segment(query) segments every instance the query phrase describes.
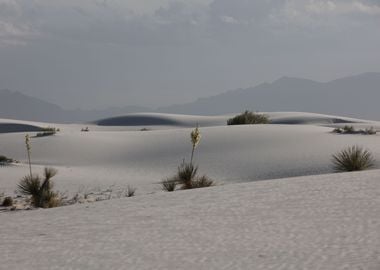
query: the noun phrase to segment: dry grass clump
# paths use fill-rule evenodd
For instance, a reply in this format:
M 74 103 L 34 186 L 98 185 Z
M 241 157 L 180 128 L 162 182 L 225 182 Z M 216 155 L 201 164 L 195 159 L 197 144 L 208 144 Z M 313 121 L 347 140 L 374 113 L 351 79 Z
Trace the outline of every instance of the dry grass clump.
M 375 160 L 371 152 L 362 148 L 358 146 L 351 146 L 337 153 L 332 156 L 333 167 L 336 172 L 342 172 L 359 171 L 369 169 L 375 166 Z
M 257 124 L 269 124 L 270 121 L 267 115 L 255 113 L 254 112 L 246 110 L 246 111 L 232 118 L 228 119 L 227 124 L 228 125 L 238 125 Z
M 39 207 L 44 208 L 50 208 L 59 206 L 61 203 L 58 193 L 53 191 L 53 184 L 51 178 L 57 174 L 57 170 L 53 168 L 44 168 L 44 177 L 43 182 L 39 175 L 30 175 L 23 177 L 18 185 L 18 191 L 22 194 L 27 196 L 31 196 L 31 202 L 33 206 L 39 208 Z

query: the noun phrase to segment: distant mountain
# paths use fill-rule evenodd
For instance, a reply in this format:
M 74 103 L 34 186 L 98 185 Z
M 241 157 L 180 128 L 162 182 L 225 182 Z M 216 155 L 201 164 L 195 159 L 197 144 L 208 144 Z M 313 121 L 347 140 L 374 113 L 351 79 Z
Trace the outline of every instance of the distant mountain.
M 104 110 L 66 110 L 54 104 L 16 92 L 12 92 L 8 90 L 0 90 L 0 118 L 10 118 L 24 120 L 67 123 L 92 121 L 105 118 L 140 112 L 154 112 L 201 115 L 214 115 L 240 112 L 246 109 L 256 111 L 298 111 L 337 115 L 374 120 L 380 120 L 380 73 L 366 73 L 358 75 L 339 79 L 324 83 L 305 79 L 284 77 L 271 83 L 264 83 L 252 88 L 234 90 L 215 96 L 199 99 L 191 103 L 174 105 L 153 110 L 144 107 L 134 106 L 128 106 L 120 108 L 111 108 Z
M 66 110 L 57 105 L 44 101 L 40 99 L 28 96 L 19 92 L 13 92 L 9 90 L 0 90 L 0 118 L 6 118 L 22 120 L 63 123 L 84 122 L 96 120 L 102 118 L 116 116 L 134 112 L 143 112 L 152 111 L 149 109 L 144 107 L 134 106 L 128 106 L 121 108 L 111 108 L 104 110 Z
M 284 77 L 271 83 L 264 83 L 252 88 L 235 90 L 211 97 L 201 98 L 191 103 L 176 105 L 158 109 L 159 112 L 189 114 L 214 115 L 239 112 L 247 109 L 257 111 L 299 111 L 348 116 L 376 120 L 380 120 L 380 73 L 366 73 L 358 75 L 335 80 L 325 83 L 304 79 Z

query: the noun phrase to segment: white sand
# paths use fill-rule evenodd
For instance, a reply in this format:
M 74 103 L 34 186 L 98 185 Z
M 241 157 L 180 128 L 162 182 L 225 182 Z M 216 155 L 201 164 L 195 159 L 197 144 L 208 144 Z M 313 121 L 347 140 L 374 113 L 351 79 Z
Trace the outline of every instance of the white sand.
M 37 210 L 14 213 L 0 214 L 0 256 L 2 269 L 159 269 L 315 269 L 332 270 L 349 269 L 380 270 L 380 170 L 362 173 L 339 174 L 265 181 L 170 193 L 163 193 L 46 210 Z
M 340 174 L 309 177 L 304 176 L 331 173 L 331 155 L 344 147 L 356 144 L 369 148 L 380 163 L 379 135 L 339 135 L 331 133 L 332 127 L 352 123 L 356 127 L 373 126 L 380 129 L 378 122 L 303 113 L 267 113 L 277 124 L 248 126 L 224 126 L 228 116 L 207 117 L 148 114 L 128 115 L 136 120 L 142 116 L 175 120 L 178 125 L 151 125 L 152 131 L 138 131 L 146 125 L 113 127 L 89 125 L 91 132 L 79 132 L 85 125 L 60 125 L 9 120 L 1 120 L 0 124 L 30 124 L 39 127 L 54 126 L 62 129 L 56 136 L 32 138 L 32 158 L 34 172 L 39 172 L 46 166 L 58 167 L 59 173 L 54 179 L 57 189 L 73 194 L 79 190 L 104 189 L 112 186 L 116 190 L 131 185 L 137 188 L 137 197 L 54 209 L 12 213 L 0 213 L 0 268 L 11 269 L 271 269 L 380 269 L 380 229 L 379 224 L 380 172 L 376 170 L 364 173 Z M 180 191 L 170 194 L 161 191 L 158 182 L 173 174 L 183 158 L 189 159 L 191 147 L 189 137 L 192 123 L 200 122 L 202 139 L 195 156 L 195 162 L 200 165 L 200 173 L 206 173 L 224 186 L 192 191 Z M 24 141 L 25 133 L 7 133 L 4 125 L 0 135 L 0 154 L 19 160 L 20 164 L 0 168 L 0 192 L 12 195 L 20 178 L 28 173 Z M 228 185 L 232 183 L 288 177 L 304 175 L 300 178 L 262 181 L 253 183 Z

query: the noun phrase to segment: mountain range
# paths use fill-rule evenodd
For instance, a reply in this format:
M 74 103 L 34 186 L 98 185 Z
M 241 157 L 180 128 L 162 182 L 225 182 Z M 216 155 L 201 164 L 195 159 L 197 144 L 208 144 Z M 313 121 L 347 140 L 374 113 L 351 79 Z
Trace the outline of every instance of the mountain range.
M 117 108 L 111 108 L 104 110 L 66 110 L 57 105 L 17 92 L 6 90 L 0 90 L 0 118 L 10 118 L 14 119 L 64 123 L 93 121 L 97 119 L 137 112 L 153 112 L 204 115 L 214 115 L 240 112 L 244 110 L 263 111 L 299 111 L 329 114 L 376 120 L 380 120 L 380 73 L 373 72 L 342 78 L 327 82 L 319 82 L 307 79 L 284 77 L 270 83 L 264 83 L 250 88 L 233 90 L 214 96 L 199 99 L 193 102 L 163 107 L 154 110 L 149 108 L 137 106 L 129 106 Z

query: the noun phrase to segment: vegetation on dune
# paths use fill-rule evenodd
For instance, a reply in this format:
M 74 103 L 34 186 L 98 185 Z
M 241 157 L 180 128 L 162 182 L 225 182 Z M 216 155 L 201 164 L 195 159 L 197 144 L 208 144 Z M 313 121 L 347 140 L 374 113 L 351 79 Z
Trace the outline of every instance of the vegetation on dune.
M 6 207 L 14 206 L 13 205 L 13 201 L 12 197 L 5 197 L 1 205 L 1 206 Z
M 246 110 L 246 111 L 232 118 L 228 119 L 227 124 L 228 125 L 239 125 L 258 124 L 268 124 L 271 122 L 270 121 L 269 117 L 263 114 L 255 113 L 251 111 Z
M 375 166 L 375 160 L 371 152 L 362 148 L 358 146 L 352 146 L 342 150 L 336 154 L 335 153 L 332 157 L 333 169 L 337 172 L 342 172 L 359 171 L 369 169 Z
M 333 133 L 342 134 L 354 134 L 371 135 L 375 135 L 377 134 L 377 130 L 373 127 L 371 127 L 369 128 L 356 130 L 353 126 L 349 126 L 347 125 L 342 128 L 339 127 L 334 129 L 333 132 Z
M 14 160 L 3 155 L 0 155 L 0 166 L 5 166 L 11 164 L 13 161 L 14 163 Z
M 192 131 L 190 135 L 192 147 L 191 154 L 190 163 L 187 163 L 183 160 L 182 164 L 177 168 L 177 173 L 173 176 L 166 179 L 161 182 L 162 189 L 170 192 L 176 190 L 177 185 L 180 185 L 180 189 L 188 189 L 208 187 L 214 185 L 214 181 L 206 175 L 200 176 L 197 175 L 198 171 L 198 166 L 193 164 L 194 152 L 196 148 L 199 144 L 201 139 L 201 134 L 198 126 Z
M 28 175 L 22 178 L 18 185 L 18 191 L 22 194 L 27 196 L 31 196 L 31 202 L 34 207 L 49 208 L 56 207 L 60 205 L 60 201 L 58 193 L 53 191 L 53 184 L 51 178 L 57 174 L 57 170 L 53 168 L 44 168 L 44 178 L 42 181 L 39 175 L 31 175 L 33 176 Z

